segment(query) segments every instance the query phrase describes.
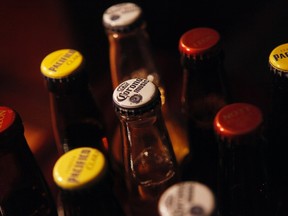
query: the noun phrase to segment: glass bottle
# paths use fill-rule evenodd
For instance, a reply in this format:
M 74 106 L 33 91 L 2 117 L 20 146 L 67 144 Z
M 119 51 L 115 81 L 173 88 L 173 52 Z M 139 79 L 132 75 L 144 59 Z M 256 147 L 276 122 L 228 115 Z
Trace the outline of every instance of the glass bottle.
M 188 145 L 186 131 L 179 117 L 176 112 L 171 110 L 168 106 L 169 95 L 168 95 L 156 63 L 154 53 L 150 41 L 150 36 L 146 29 L 146 22 L 142 8 L 137 4 L 130 2 L 124 2 L 113 5 L 106 9 L 103 15 L 103 25 L 105 29 L 109 44 L 110 71 L 113 87 L 116 88 L 119 84 L 128 79 L 135 78 L 142 78 L 150 80 L 159 87 L 163 106 L 163 114 L 176 156 L 178 162 L 182 160 L 189 150 Z M 120 138 L 119 129 L 116 129 L 116 133 L 114 137 L 114 142 L 116 146 Z M 116 155 L 120 151 L 115 147 Z M 117 156 L 119 159 L 121 162 L 121 156 Z
M 197 27 L 189 30 L 182 34 L 179 41 L 180 60 L 183 73 L 182 95 L 181 98 L 183 114 L 187 120 L 187 132 L 189 135 L 189 140 L 190 152 L 181 165 L 183 180 L 193 180 L 202 182 L 207 185 L 216 193 L 217 165 L 218 151 L 213 129 L 213 121 L 217 111 L 227 103 L 228 98 L 224 66 L 224 53 L 220 35 L 218 31 L 212 28 L 204 27 Z
M 5 106 L 0 106 L 0 215 L 6 216 L 10 215 L 17 216 L 57 216 L 57 209 L 52 194 L 43 174 L 28 144 L 24 135 L 24 127 L 20 115 L 12 108 Z
M 157 208 L 157 204 L 161 193 L 168 187 L 178 181 L 178 169 L 177 162 L 170 139 L 162 114 L 160 94 L 158 87 L 148 80 L 140 78 L 134 78 L 123 82 L 113 91 L 113 102 L 115 110 L 120 122 L 124 154 L 125 177 L 129 195 L 128 201 L 131 208 L 132 215 L 142 216 L 151 216 L 158 215 Z
M 159 199 L 158 208 L 159 212 L 161 216 L 173 216 L 177 215 L 182 216 L 211 216 L 215 214 L 215 206 L 216 204 L 214 195 L 210 188 L 203 184 L 199 182 L 191 181 L 183 181 L 185 182 L 180 182 L 173 185 L 166 189 Z
M 223 107 L 216 115 L 214 123 L 214 127 L 217 139 L 219 143 L 219 177 L 218 181 L 219 185 L 218 195 L 219 211 L 219 216 L 232 216 L 237 215 L 254 216 L 275 215 L 275 209 L 271 210 L 271 199 L 269 178 L 269 174 L 267 168 L 267 151 L 268 143 L 263 134 L 263 116 L 261 110 L 253 104 L 245 103 L 233 103 Z
M 288 113 L 287 115 L 288 103 L 287 97 L 288 91 L 288 56 L 288 42 L 277 46 L 269 53 L 269 63 L 268 63 L 271 82 L 271 91 L 270 104 L 266 129 L 266 133 L 270 144 L 269 151 L 269 157 L 270 171 L 272 179 L 273 190 L 273 198 L 276 202 L 276 207 L 279 212 L 279 215 L 286 215 L 288 210 L 288 200 L 287 196 L 288 190 L 288 171 L 287 173 L 288 160 L 287 153 L 288 149 L 287 145 L 288 135 L 287 131 L 288 125 Z
M 55 183 L 59 189 L 58 203 L 60 207 L 60 216 L 123 216 L 125 215 L 121 205 L 116 196 L 113 189 L 114 185 L 114 178 L 105 155 L 95 148 L 87 147 L 78 147 L 60 156 L 56 162 L 53 169 L 53 178 Z
M 74 148 L 83 146 L 83 145 L 97 148 L 106 154 L 110 155 L 109 151 L 104 122 L 100 110 L 93 97 L 88 80 L 88 73 L 85 69 L 85 65 L 84 58 L 79 51 L 71 49 L 61 49 L 48 54 L 41 63 L 41 71 L 46 81 L 46 85 L 49 92 L 50 107 L 51 113 L 52 124 L 58 150 L 60 155 Z

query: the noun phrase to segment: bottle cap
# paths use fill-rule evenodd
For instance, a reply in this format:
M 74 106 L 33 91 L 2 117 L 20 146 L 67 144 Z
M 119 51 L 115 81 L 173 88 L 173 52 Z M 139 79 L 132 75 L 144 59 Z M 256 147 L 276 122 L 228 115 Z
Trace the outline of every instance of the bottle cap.
M 158 208 L 160 215 L 167 216 L 182 215 L 180 216 L 201 215 L 205 216 L 211 215 L 214 210 L 215 206 L 215 198 L 213 192 L 205 185 L 201 183 L 192 181 L 188 181 L 184 182 L 181 182 L 173 185 L 168 188 L 164 192 L 161 196 L 158 203 Z
M 62 49 L 53 52 L 46 56 L 43 60 L 40 68 L 42 73 L 46 78 L 56 80 L 61 80 L 65 79 L 70 80 L 68 79 L 72 77 L 70 75 L 76 73 L 74 72 L 78 72 L 83 63 L 83 57 L 80 52 L 77 51 L 72 49 Z
M 74 149 L 67 152 L 60 157 L 56 162 L 53 169 L 53 178 L 56 184 L 61 188 L 67 190 L 74 190 L 83 189 L 88 187 L 92 185 L 101 179 L 105 173 L 106 167 L 106 161 L 104 155 L 98 150 L 94 148 L 86 147 L 82 147 Z
M 248 134 L 256 130 L 262 123 L 263 119 L 261 110 L 257 107 L 251 104 L 245 103 L 234 103 L 225 106 L 221 109 L 219 111 L 216 115 L 214 121 L 214 128 L 216 132 L 220 137 L 227 138 L 232 138 L 238 136 L 245 135 L 243 134 Z
M 214 53 L 219 51 L 219 47 L 218 44 L 220 40 L 220 34 L 215 30 L 211 28 L 205 27 L 200 27 L 198 28 L 194 28 L 186 32 L 180 37 L 179 44 L 179 51 L 183 54 L 194 59 L 201 59 L 208 58 L 210 55 L 214 55 Z
M 123 2 L 125 3 L 121 3 L 113 5 L 107 9 L 104 13 L 102 18 L 103 24 L 106 28 L 116 32 L 122 32 L 129 31 L 138 26 L 143 22 L 142 17 L 142 10 L 139 6 L 134 3 L 130 2 Z
M 14 123 L 15 119 L 16 116 L 14 111 L 10 108 L 5 106 L 0 106 L 0 133 L 4 132 L 6 130 Z
M 269 61 L 270 69 L 274 71 L 276 73 L 282 76 L 288 76 L 288 43 L 287 43 L 280 45 L 273 49 L 271 53 L 270 52 Z
M 121 84 L 116 87 L 113 93 L 113 102 L 115 109 L 115 111 L 124 115 L 134 116 L 137 115 L 142 114 L 154 108 L 156 105 L 161 104 L 160 94 L 159 90 L 154 83 L 146 79 L 138 78 L 133 78 L 135 79 L 130 79 L 121 83 Z

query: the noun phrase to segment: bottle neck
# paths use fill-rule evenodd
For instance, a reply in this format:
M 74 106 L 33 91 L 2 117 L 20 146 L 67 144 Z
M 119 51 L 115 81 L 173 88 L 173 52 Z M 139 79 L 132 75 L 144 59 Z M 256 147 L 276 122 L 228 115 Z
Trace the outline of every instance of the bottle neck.
M 121 33 L 117 33 L 109 31 L 107 33 L 109 41 L 110 53 L 110 67 L 113 86 L 115 88 L 123 81 L 132 78 L 138 77 L 147 79 L 153 82 L 158 86 L 160 85 L 160 79 L 155 63 L 151 46 L 149 36 L 144 26 L 142 26 L 130 32 Z

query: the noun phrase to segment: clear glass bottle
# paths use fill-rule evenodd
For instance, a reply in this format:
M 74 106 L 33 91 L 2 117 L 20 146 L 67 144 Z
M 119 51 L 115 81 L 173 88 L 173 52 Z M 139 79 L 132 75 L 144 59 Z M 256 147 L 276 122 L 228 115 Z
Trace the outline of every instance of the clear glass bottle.
M 219 206 L 219 216 L 232 216 L 237 215 L 254 216 L 275 215 L 275 209 L 271 209 L 271 191 L 269 179 L 269 174 L 267 168 L 267 153 L 268 143 L 263 134 L 263 116 L 261 110 L 254 105 L 247 103 L 233 103 L 223 107 L 216 115 L 214 123 L 214 127 L 217 139 L 219 143 L 219 160 L 218 164 L 219 180 L 218 178 L 219 187 L 217 199 Z
M 173 216 L 177 215 L 182 216 L 209 216 L 216 215 L 215 212 L 216 202 L 215 197 L 213 193 L 210 188 L 203 184 L 199 182 L 191 181 L 183 181 L 185 182 L 180 182 L 173 185 L 168 188 L 164 192 L 161 196 L 158 205 L 158 209 L 161 216 Z
M 113 96 L 113 104 L 121 126 L 122 142 L 124 153 L 123 157 L 124 159 L 125 175 L 128 191 L 128 200 L 131 207 L 132 215 L 142 216 L 151 216 L 158 215 L 157 206 L 158 200 L 162 192 L 171 185 L 178 181 L 178 169 L 177 162 L 166 126 L 162 114 L 160 94 L 158 87 L 148 80 L 140 78 L 126 80 L 114 89 Z
M 6 106 L 0 106 L 0 215 L 6 216 L 10 215 L 17 216 L 57 216 L 57 208 L 48 184 L 25 138 L 24 133 L 24 128 L 20 115 L 13 109 Z
M 95 147 L 104 153 L 110 155 L 104 120 L 96 101 L 91 92 L 88 77 L 88 73 L 85 69 L 85 65 L 84 58 L 79 51 L 71 49 L 61 49 L 48 54 L 41 63 L 41 71 L 44 76 L 49 95 L 52 124 L 58 150 L 60 155 L 76 147 L 86 146 Z
M 142 8 L 137 4 L 130 2 L 124 2 L 113 5 L 106 9 L 103 15 L 103 25 L 106 31 L 109 44 L 109 48 L 110 70 L 113 87 L 114 89 L 122 82 L 128 79 L 135 78 L 142 78 L 150 80 L 159 87 L 163 106 L 163 114 L 172 142 L 172 143 L 178 162 L 182 160 L 189 150 L 188 145 L 186 131 L 179 117 L 176 112 L 172 112 L 168 105 L 169 95 L 168 95 L 156 63 L 154 53 L 150 41 L 150 36 L 146 29 L 146 22 Z M 120 138 L 119 130 L 117 128 L 114 142 L 116 146 Z M 121 151 L 115 147 L 116 154 Z M 120 161 L 122 156 L 117 156 Z
M 286 215 L 288 211 L 288 199 L 287 195 L 288 191 L 288 172 L 287 168 L 288 164 L 288 159 L 287 154 L 288 148 L 287 144 L 288 136 L 287 130 L 288 126 L 288 102 L 287 98 L 288 92 L 288 56 L 288 42 L 277 46 L 269 53 L 269 63 L 268 63 L 271 82 L 271 87 L 270 104 L 267 116 L 266 134 L 270 144 L 269 151 L 269 162 L 273 188 L 273 199 L 275 201 L 276 208 L 278 213 L 275 215 Z
M 187 132 L 189 135 L 189 140 L 190 152 L 181 165 L 183 180 L 193 180 L 202 182 L 207 185 L 216 193 L 217 165 L 218 154 L 217 145 L 214 134 L 213 127 L 213 121 L 217 111 L 227 103 L 228 98 L 224 66 L 224 52 L 220 35 L 218 31 L 212 28 L 206 27 L 197 27 L 189 30 L 182 34 L 179 41 L 180 60 L 183 72 L 183 80 L 181 101 L 183 114 L 187 120 Z
M 59 189 L 58 199 L 59 209 L 59 214 L 65 216 L 124 216 L 125 214 L 120 203 L 115 194 L 113 189 L 114 187 L 114 180 L 113 173 L 109 164 L 103 153 L 97 149 L 89 147 L 80 147 L 69 151 L 62 155 L 56 162 L 53 169 L 53 178 L 55 183 Z

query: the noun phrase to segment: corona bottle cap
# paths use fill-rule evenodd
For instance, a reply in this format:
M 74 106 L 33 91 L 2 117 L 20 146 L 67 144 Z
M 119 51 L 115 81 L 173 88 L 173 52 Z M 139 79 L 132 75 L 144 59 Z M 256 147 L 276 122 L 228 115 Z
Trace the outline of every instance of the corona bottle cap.
M 160 94 L 159 90 L 154 83 L 146 79 L 138 78 L 133 78 L 135 79 L 130 79 L 121 83 L 121 84 L 116 87 L 113 93 L 113 100 L 116 113 L 117 112 L 125 115 L 129 115 L 129 116 L 142 114 L 154 108 L 156 105 L 161 104 Z
M 189 181 L 178 183 L 171 186 L 162 194 L 158 203 L 158 208 L 160 215 L 170 216 L 179 215 L 183 216 L 198 215 L 211 215 L 214 210 L 215 206 L 215 200 L 214 195 L 210 189 L 205 185 L 201 183 L 197 182 Z
M 134 3 L 129 2 L 126 2 L 122 3 L 116 4 L 108 8 L 104 13 L 102 18 L 103 24 L 106 28 L 116 32 L 120 32 L 129 31 L 143 22 L 142 15 L 142 10 L 139 6 Z

